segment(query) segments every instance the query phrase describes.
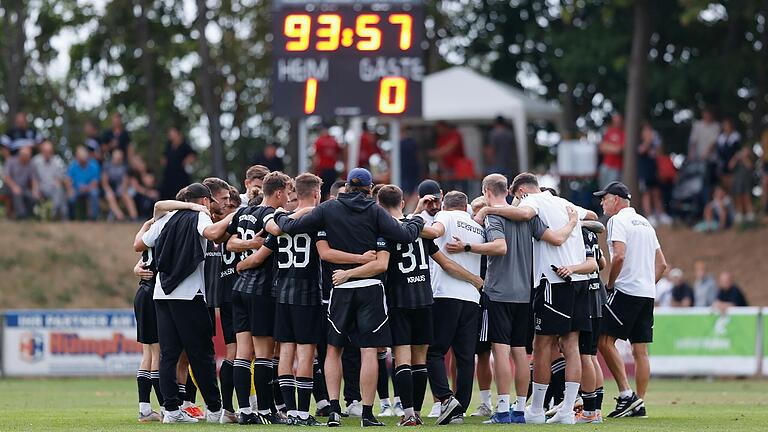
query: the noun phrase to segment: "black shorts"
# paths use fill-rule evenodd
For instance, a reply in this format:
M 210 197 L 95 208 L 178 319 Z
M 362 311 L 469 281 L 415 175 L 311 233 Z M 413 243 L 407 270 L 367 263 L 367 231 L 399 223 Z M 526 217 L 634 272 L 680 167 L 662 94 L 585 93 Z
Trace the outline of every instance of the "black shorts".
M 529 321 L 530 304 L 526 303 L 517 303 L 489 301 L 487 306 L 489 323 L 488 340 L 492 343 L 504 344 L 513 347 L 523 347 L 526 345 L 527 333 L 527 325 Z
M 589 332 L 581 331 L 579 335 L 579 347 L 580 355 L 588 355 L 593 356 L 597 355 L 598 345 L 598 341 L 600 334 L 600 324 L 601 318 L 591 318 L 593 330 Z
M 392 307 L 388 312 L 392 338 L 392 346 L 409 345 L 428 345 L 432 343 L 433 339 L 433 318 L 431 305 L 424 307 L 412 309 Z
M 618 339 L 627 340 L 631 343 L 649 343 L 653 342 L 654 304 L 654 298 L 633 296 L 614 290 L 609 296 L 603 312 L 603 318 L 601 324 L 601 333 Z
M 374 285 L 356 288 L 340 288 L 334 287 L 331 292 L 328 309 L 328 344 L 338 347 L 349 346 L 351 341 L 360 348 L 381 347 L 387 347 L 391 345 L 392 341 L 383 284 L 379 283 Z
M 277 303 L 275 309 L 274 336 L 276 341 L 300 344 L 317 344 L 321 343 L 323 338 L 322 333 L 323 329 L 322 324 L 324 320 L 324 307 L 321 305 L 296 305 Z
M 134 299 L 134 309 L 136 321 L 137 335 L 137 342 L 144 344 L 154 344 L 159 342 L 157 320 L 155 309 L 155 304 L 153 298 L 153 291 L 148 289 L 140 284 Z
M 563 335 L 576 331 L 591 331 L 591 322 L 589 318 L 589 297 L 588 293 L 589 287 L 589 281 L 579 281 L 550 284 L 547 279 L 542 279 L 534 299 L 534 323 L 536 334 L 549 335 Z
M 273 336 L 274 328 L 275 300 L 270 296 L 264 296 L 245 293 L 238 291 L 233 291 L 233 312 L 234 328 L 236 333 L 245 332 L 250 332 L 252 336 L 257 337 L 265 336 L 269 337 Z
M 487 303 L 487 299 L 484 301 L 481 300 L 481 313 L 478 322 L 478 339 L 475 352 L 477 354 L 483 354 L 491 351 L 491 344 L 488 339 L 489 323 L 488 311 L 486 307 Z
M 229 344 L 236 343 L 235 331 L 234 329 L 233 306 L 232 302 L 221 302 L 219 309 L 219 313 L 223 337 L 225 344 Z

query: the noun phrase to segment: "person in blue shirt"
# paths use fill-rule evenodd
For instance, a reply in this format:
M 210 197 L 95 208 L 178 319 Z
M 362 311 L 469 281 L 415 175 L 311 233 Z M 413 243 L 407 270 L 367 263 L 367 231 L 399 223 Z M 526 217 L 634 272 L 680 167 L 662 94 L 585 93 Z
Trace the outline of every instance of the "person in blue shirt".
M 71 211 L 75 210 L 78 201 L 82 199 L 87 202 L 87 206 L 88 218 L 92 220 L 97 219 L 99 212 L 99 191 L 100 167 L 96 160 L 92 159 L 89 155 L 88 151 L 84 146 L 79 146 L 76 150 L 75 160 L 70 165 L 68 171 L 68 175 L 70 182 L 69 198 Z

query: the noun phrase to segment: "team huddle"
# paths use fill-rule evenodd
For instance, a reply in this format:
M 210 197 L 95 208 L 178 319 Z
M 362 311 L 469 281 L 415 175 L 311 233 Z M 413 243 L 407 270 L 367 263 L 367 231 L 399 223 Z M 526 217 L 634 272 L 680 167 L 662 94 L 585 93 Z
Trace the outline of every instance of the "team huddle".
M 418 186 L 419 202 L 412 214 L 404 215 L 404 193 L 395 185 L 374 185 L 371 173 L 361 167 L 350 170 L 346 181 L 332 184 L 328 199 L 321 203 L 322 179 L 308 172 L 293 178 L 257 165 L 246 172 L 246 195 L 216 177 L 184 187 L 173 201 L 158 201 L 153 216 L 136 235 L 133 247 L 143 255 L 133 270 L 141 279 L 135 300 L 138 340 L 145 348 L 138 374 L 139 421 L 280 424 L 303 426 L 341 426 L 343 417 L 358 416 L 362 427 L 385 425 L 372 412 L 378 391 L 381 416 L 399 416 L 398 426 L 421 426 L 427 384 L 435 400 L 429 415 L 440 425 L 461 424 L 469 411 L 476 374 L 482 400 L 472 416 L 490 417 L 483 423 L 602 423 L 603 374 L 596 354 L 600 350 L 620 389 L 615 410 L 608 417 L 647 416 L 643 400 L 650 375 L 646 347 L 652 340 L 654 286 L 667 265 L 652 226 L 629 206 L 630 191 L 618 181 L 596 193 L 609 220 L 607 241 L 612 260 L 606 285 L 598 273 L 607 264 L 598 244 L 598 234 L 606 230 L 595 213 L 577 206 L 539 186 L 535 175 L 523 172 L 509 185 L 506 177 L 492 173 L 481 182 L 483 195 L 470 202 L 462 191 L 444 193 L 436 180 L 425 180 Z M 631 389 L 615 340 L 630 340 L 636 365 L 636 392 Z M 217 308 L 227 353 L 217 375 L 213 341 Z M 392 351 L 394 398 L 389 398 L 388 350 Z M 153 412 L 149 397 L 153 388 L 162 410 Z M 491 402 L 491 383 L 495 380 L 498 394 L 495 408 Z M 194 403 L 198 389 L 205 402 L 205 412 Z M 309 414 L 313 396 L 317 410 Z

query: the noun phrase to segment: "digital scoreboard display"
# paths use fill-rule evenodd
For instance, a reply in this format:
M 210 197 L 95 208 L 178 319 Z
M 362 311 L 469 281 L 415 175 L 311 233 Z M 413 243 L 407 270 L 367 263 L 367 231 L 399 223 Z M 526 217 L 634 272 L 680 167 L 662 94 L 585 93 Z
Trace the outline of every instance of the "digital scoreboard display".
M 423 6 L 421 2 L 409 0 L 369 1 L 330 0 L 321 3 L 301 0 L 274 0 L 273 27 L 273 115 L 294 118 L 312 115 L 326 116 L 383 116 L 416 117 L 421 115 L 422 82 L 425 72 L 423 55 L 424 29 Z

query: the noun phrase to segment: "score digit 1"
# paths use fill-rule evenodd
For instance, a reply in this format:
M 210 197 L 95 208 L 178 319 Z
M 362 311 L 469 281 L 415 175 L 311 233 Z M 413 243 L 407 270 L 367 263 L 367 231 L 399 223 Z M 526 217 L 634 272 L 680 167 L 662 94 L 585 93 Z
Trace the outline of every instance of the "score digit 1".
M 401 77 L 383 77 L 380 82 L 379 100 L 378 107 L 381 114 L 400 114 L 404 112 L 406 108 L 407 94 L 407 82 L 405 78 Z
M 318 83 L 316 78 L 310 78 L 306 81 L 305 92 L 305 96 L 304 113 L 308 115 L 313 113 L 316 109 L 317 91 Z

